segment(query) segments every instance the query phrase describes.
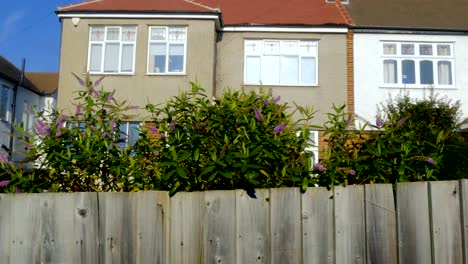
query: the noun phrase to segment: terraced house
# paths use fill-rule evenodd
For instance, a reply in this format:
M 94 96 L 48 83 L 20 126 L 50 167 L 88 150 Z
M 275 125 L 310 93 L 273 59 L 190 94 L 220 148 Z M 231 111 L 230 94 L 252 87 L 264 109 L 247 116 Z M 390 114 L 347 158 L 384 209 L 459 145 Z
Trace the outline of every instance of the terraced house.
M 342 3 L 323 0 L 296 0 L 290 1 L 268 0 L 249 1 L 245 0 L 201 0 L 197 1 L 183 0 L 92 0 L 58 8 L 57 12 L 62 24 L 62 40 L 59 84 L 61 88 L 58 97 L 58 107 L 66 109 L 74 97 L 73 92 L 80 87 L 70 73 L 84 74 L 88 72 L 94 79 L 105 75 L 104 87 L 108 89 L 115 89 L 117 96 L 137 105 L 145 105 L 148 100 L 154 103 L 163 102 L 170 96 L 177 95 L 179 89 L 187 89 L 189 81 L 197 81 L 212 95 L 220 94 L 223 89 L 256 89 L 261 85 L 272 88 L 275 96 L 281 95 L 282 100 L 294 101 L 301 105 L 313 105 L 319 112 L 316 121 L 320 125 L 325 119 L 325 113 L 331 109 L 332 104 L 344 104 L 347 100 L 347 73 L 346 62 L 347 12 Z

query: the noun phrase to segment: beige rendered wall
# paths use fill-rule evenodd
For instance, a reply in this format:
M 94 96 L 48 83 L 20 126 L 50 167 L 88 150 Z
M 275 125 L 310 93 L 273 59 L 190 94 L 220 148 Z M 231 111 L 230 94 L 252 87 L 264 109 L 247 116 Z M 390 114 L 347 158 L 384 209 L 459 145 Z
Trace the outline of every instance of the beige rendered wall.
M 234 32 L 232 33 L 223 33 L 222 39 L 217 45 L 216 91 L 218 96 L 225 88 L 238 89 L 244 87 L 247 89 L 258 89 L 258 86 L 244 85 L 244 39 L 287 39 L 310 40 L 318 40 L 318 86 L 271 86 L 273 94 L 276 96 L 280 95 L 282 99 L 290 103 L 295 102 L 300 105 L 305 106 L 313 106 L 318 111 L 314 123 L 321 126 L 326 119 L 326 113 L 331 111 L 333 103 L 337 105 L 341 105 L 346 103 L 346 86 L 347 82 L 346 69 L 346 34 L 325 34 L 303 33 L 284 33 Z
M 58 100 L 57 104 L 59 109 L 67 111 L 74 111 L 73 100 L 76 96 L 75 92 L 81 87 L 71 73 L 74 73 L 84 78 L 87 67 L 89 31 L 91 25 L 137 25 L 137 33 L 135 65 L 135 73 L 131 75 L 107 75 L 103 81 L 103 87 L 107 90 L 116 90 L 115 97 L 119 100 L 126 100 L 133 105 L 144 106 L 148 100 L 153 103 L 161 103 L 171 96 L 177 95 L 180 89 L 188 89 L 190 81 L 196 81 L 204 87 L 208 94 L 214 94 L 214 74 L 216 37 L 214 20 L 172 20 L 150 19 L 81 19 L 76 28 L 69 17 L 62 20 L 62 32 Z M 186 25 L 188 34 L 187 39 L 186 75 L 147 75 L 148 28 L 154 25 Z M 145 112 L 141 111 L 139 115 L 132 119 L 141 120 Z M 95 74 L 90 77 L 95 80 L 104 75 Z

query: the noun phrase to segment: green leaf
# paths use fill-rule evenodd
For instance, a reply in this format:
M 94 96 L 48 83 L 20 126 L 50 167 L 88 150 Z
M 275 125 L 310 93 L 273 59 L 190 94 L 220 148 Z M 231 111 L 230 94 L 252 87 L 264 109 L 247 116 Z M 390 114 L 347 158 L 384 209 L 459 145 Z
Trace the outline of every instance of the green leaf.
M 199 160 L 200 149 L 199 151 L 198 147 L 194 152 L 194 160 L 197 161 Z

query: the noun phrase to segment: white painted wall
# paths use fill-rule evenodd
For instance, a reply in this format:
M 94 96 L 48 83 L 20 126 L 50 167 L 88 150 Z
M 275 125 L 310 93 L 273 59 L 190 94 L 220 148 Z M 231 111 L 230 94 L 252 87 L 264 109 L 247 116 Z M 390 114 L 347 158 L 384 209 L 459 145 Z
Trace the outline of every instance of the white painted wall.
M 468 36 L 444 35 L 387 34 L 354 33 L 354 51 L 355 113 L 360 120 L 357 125 L 362 124 L 361 120 L 365 120 L 374 123 L 377 115 L 377 105 L 387 100 L 391 94 L 392 98 L 405 90 L 414 98 L 423 98 L 429 95 L 429 88 L 390 88 L 382 87 L 383 80 L 382 65 L 382 41 L 389 41 L 428 42 L 453 42 L 454 48 L 454 54 L 455 88 L 443 88 L 433 87 L 434 93 L 451 98 L 454 101 L 460 100 L 462 107 L 462 119 L 468 117 Z
M 41 111 L 46 110 L 51 111 L 55 106 L 55 96 L 41 96 L 30 91 L 22 87 L 18 87 L 17 98 L 15 118 L 15 124 L 17 125 L 21 124 L 23 117 L 24 106 L 24 102 L 26 101 L 35 106 L 37 111 Z M 10 143 L 10 134 L 11 122 L 12 110 L 11 105 L 13 98 L 13 89 L 15 84 L 4 79 L 0 79 L 0 88 L 2 84 L 3 84 L 10 88 L 10 98 L 8 110 L 9 122 L 0 121 L 0 146 L 5 145 L 3 146 L 9 147 Z M 20 153 L 22 147 L 18 145 L 18 143 L 14 141 L 13 148 L 13 160 L 17 160 L 21 157 Z M 0 148 L 0 153 L 7 154 L 4 150 Z

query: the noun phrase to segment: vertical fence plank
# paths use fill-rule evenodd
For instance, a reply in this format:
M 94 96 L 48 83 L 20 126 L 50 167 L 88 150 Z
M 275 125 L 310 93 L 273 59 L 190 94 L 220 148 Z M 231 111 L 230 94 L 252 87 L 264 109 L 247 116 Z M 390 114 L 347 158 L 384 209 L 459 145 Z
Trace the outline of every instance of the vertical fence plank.
M 10 233 L 12 224 L 10 220 L 11 220 L 11 207 L 12 200 L 11 202 L 12 195 L 0 194 L 0 263 L 10 264 L 10 252 L 11 254 L 10 248 L 11 240 Z
M 303 247 L 303 263 L 313 263 L 334 264 L 334 237 L 333 214 L 333 192 L 329 191 L 325 188 L 308 188 L 307 192 L 302 195 L 302 225 Z
M 99 206 L 100 210 L 99 221 L 99 235 L 101 243 L 100 256 L 100 263 L 141 263 L 140 261 L 146 260 L 146 263 L 162 263 L 164 258 L 163 210 L 157 203 L 157 192 L 140 192 L 138 193 L 99 193 Z M 139 217 L 144 216 L 144 219 L 139 219 Z
M 203 227 L 205 215 L 205 192 L 196 192 L 188 193 L 180 192 L 171 197 L 170 202 L 170 263 L 191 264 L 199 264 L 204 263 L 204 251 L 203 247 L 204 243 L 204 231 Z
M 399 264 L 425 264 L 432 263 L 431 249 L 430 220 L 427 182 L 419 182 L 417 183 L 397 183 L 397 212 L 399 248 L 398 252 L 399 256 Z
M 459 264 L 463 263 L 463 254 L 461 222 L 460 199 L 459 181 L 445 181 L 443 182 L 430 182 L 430 194 L 432 225 L 433 250 L 434 264 L 444 264 L 448 263 L 453 264 Z
M 460 180 L 461 194 L 461 199 L 462 221 L 462 233 L 463 243 L 464 249 L 463 247 L 464 264 L 468 264 L 468 180 L 464 179 L 465 180 Z
M 345 264 L 349 263 L 356 264 L 366 263 L 365 223 L 364 192 L 364 186 L 349 186 L 345 187 L 337 186 L 334 191 L 335 207 L 335 211 L 336 263 Z
M 238 264 L 251 263 L 271 263 L 270 252 L 270 194 L 268 189 L 260 189 L 255 192 L 256 198 L 253 198 L 248 195 L 245 190 L 236 190 L 236 212 L 237 262 Z
M 396 218 L 395 201 L 391 184 L 373 184 L 371 185 L 365 185 L 366 222 L 367 252 L 367 264 L 397 264 L 397 231 Z
M 73 229 L 65 230 L 65 232 L 69 232 L 69 230 L 73 230 L 75 247 L 73 259 L 76 264 L 82 263 L 99 264 L 99 247 L 98 240 L 99 242 L 98 217 L 99 213 L 98 208 L 98 197 L 97 193 L 74 193 L 74 205 L 71 209 L 73 212 Z M 66 204 L 61 204 L 64 206 L 63 210 L 67 210 L 70 206 Z
M 271 252 L 272 263 L 278 263 L 282 264 L 291 263 L 302 263 L 302 250 L 301 245 L 302 241 L 301 230 L 301 195 L 298 188 L 280 188 L 276 189 L 270 189 L 271 205 Z
M 205 263 L 216 263 L 220 264 L 227 263 L 236 263 L 236 241 L 235 237 L 236 233 L 236 215 L 235 217 L 236 209 L 235 199 L 236 191 L 210 191 L 205 194 L 206 214 L 205 223 L 206 233 L 205 245 L 206 254 Z

